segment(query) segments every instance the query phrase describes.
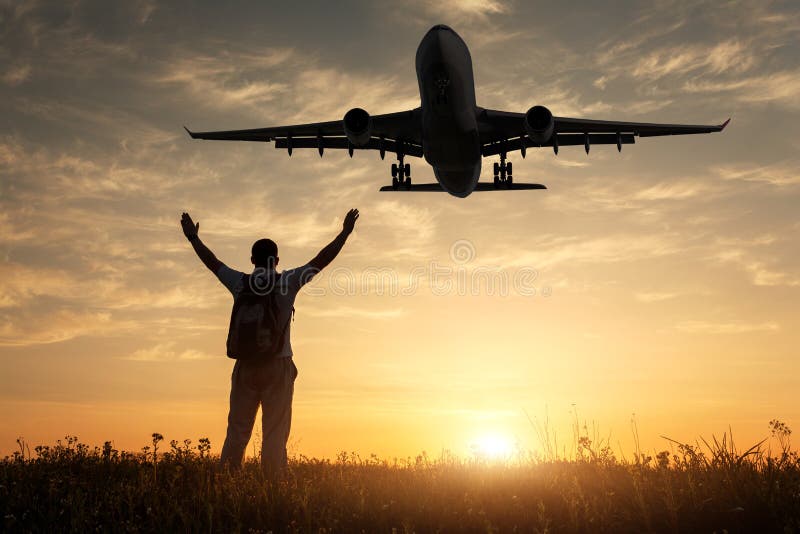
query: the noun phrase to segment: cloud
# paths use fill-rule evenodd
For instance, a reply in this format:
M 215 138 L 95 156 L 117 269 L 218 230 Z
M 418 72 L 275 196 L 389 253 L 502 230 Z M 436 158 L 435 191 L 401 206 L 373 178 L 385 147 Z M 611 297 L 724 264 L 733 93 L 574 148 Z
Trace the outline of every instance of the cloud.
M 186 309 L 197 310 L 217 307 L 220 302 L 218 296 L 223 294 L 218 291 L 211 293 L 192 287 L 188 284 L 184 287 L 174 287 L 158 290 L 154 290 L 138 287 L 129 287 L 116 283 L 105 289 L 101 283 L 99 287 L 100 291 L 92 297 L 97 303 L 110 310 L 151 310 L 174 309 Z
M 530 28 L 517 28 L 508 23 L 508 18 L 514 11 L 511 2 L 504 0 L 443 0 L 435 3 L 423 0 L 406 0 L 398 3 L 387 14 L 387 19 L 393 22 L 400 18 L 410 22 L 418 29 L 424 32 L 435 24 L 444 23 L 450 26 L 466 40 L 473 54 L 486 50 L 504 51 L 508 49 L 506 45 L 511 42 L 518 41 L 531 35 Z
M 600 163 L 595 160 L 587 162 L 588 173 L 565 189 L 549 189 L 544 201 L 549 208 L 563 212 L 595 213 L 599 211 L 636 214 L 637 218 L 645 217 L 649 220 L 664 220 L 670 216 L 677 217 L 694 216 L 694 222 L 700 222 L 695 211 L 698 205 L 712 206 L 717 199 L 724 197 L 729 198 L 739 192 L 717 180 L 717 171 L 698 170 L 692 177 L 680 177 L 671 171 L 661 172 L 645 169 L 634 177 L 621 177 L 614 174 L 597 176 L 592 173 L 609 166 L 609 160 Z M 700 215 L 709 223 L 711 211 L 707 210 Z M 639 158 L 634 154 L 630 160 Z
M 687 244 L 676 235 L 635 234 L 631 233 L 597 237 L 545 235 L 540 238 L 535 246 L 530 247 L 530 251 L 517 253 L 512 257 L 506 257 L 499 262 L 505 265 L 528 266 L 539 269 L 548 268 L 565 263 L 598 264 L 624 262 L 631 262 L 644 259 L 652 259 L 678 253 L 686 249 Z
M 416 206 L 410 203 L 399 200 L 384 200 L 376 202 L 372 210 L 376 220 L 390 221 L 389 225 L 398 237 L 403 236 L 414 235 L 414 240 L 419 243 L 431 240 L 435 236 L 437 228 L 437 216 L 434 211 L 429 208 Z
M 81 289 L 76 289 L 75 279 L 71 274 L 63 270 L 51 268 L 34 268 L 16 263 L 0 262 L 0 308 L 7 308 L 20 306 L 26 303 L 31 299 L 44 296 L 57 297 L 69 299 L 79 297 L 82 293 Z
M 29 200 L 28 209 L 31 205 L 54 204 L 57 199 L 60 211 L 70 200 L 91 198 L 104 199 L 118 199 L 122 196 L 133 196 L 169 190 L 180 186 L 184 180 L 189 181 L 189 177 L 177 172 L 168 179 L 155 169 L 163 155 L 152 155 L 150 151 L 112 152 L 96 156 L 90 152 L 81 155 L 32 143 L 23 144 L 18 138 L 0 139 L 0 174 L 16 186 L 14 192 L 18 199 Z M 195 184 L 203 175 L 199 173 L 191 177 Z M 145 133 L 142 138 L 150 138 L 151 133 Z M 150 158 L 143 161 L 141 157 L 146 155 Z M 21 209 L 25 207 L 18 204 L 14 207 Z
M 778 270 L 768 265 L 765 260 L 753 258 L 754 254 L 744 249 L 728 248 L 717 254 L 716 258 L 723 263 L 731 263 L 737 265 L 746 272 L 751 275 L 753 285 L 758 286 L 780 286 L 795 287 L 800 286 L 800 279 L 794 274 L 790 272 Z
M 4 83 L 10 86 L 16 86 L 22 84 L 30 77 L 32 69 L 31 64 L 22 64 L 9 67 L 2 76 L 2 79 Z
M 758 286 L 778 286 L 795 287 L 800 286 L 800 278 L 790 270 L 782 270 L 776 267 L 779 258 L 785 262 L 788 258 L 778 252 L 783 248 L 784 242 L 769 234 L 748 238 L 718 239 L 715 245 L 718 249 L 713 258 L 724 264 L 732 264 L 738 266 L 751 276 L 753 285 Z
M 729 79 L 714 80 L 692 79 L 685 81 L 682 86 L 682 90 L 687 93 L 701 93 L 705 94 L 722 93 L 731 93 L 740 102 L 752 104 L 760 104 L 777 103 L 792 109 L 798 109 L 800 105 L 796 97 L 800 89 L 800 71 L 793 70 L 789 71 L 779 71 L 765 74 Z
M 214 55 L 200 54 L 177 58 L 162 64 L 163 71 L 156 74 L 152 79 L 152 83 L 180 87 L 195 99 L 203 102 L 205 106 L 224 109 L 239 108 L 260 108 L 281 96 L 287 96 L 292 88 L 285 82 L 268 81 L 270 72 L 293 59 L 298 60 L 291 48 L 264 48 L 256 51 L 237 51 L 221 50 Z
M 510 10 L 509 6 L 506 1 L 498 0 L 445 0 L 437 2 L 429 2 L 414 0 L 411 3 L 438 17 L 445 17 L 450 20 L 465 22 L 472 21 L 476 19 L 483 20 L 493 15 L 507 14 Z
M 800 286 L 800 280 L 793 274 L 770 269 L 767 265 L 762 262 L 754 261 L 745 265 L 745 269 L 752 274 L 754 286 L 786 286 L 795 287 Z
M 676 329 L 684 332 L 695 333 L 720 334 L 735 334 L 759 332 L 775 332 L 780 330 L 780 324 L 773 322 L 767 322 L 755 323 L 742 321 L 714 322 L 696 320 L 681 322 L 675 326 Z
M 648 53 L 636 63 L 631 71 L 631 75 L 635 78 L 654 80 L 670 75 L 686 74 L 696 71 L 700 71 L 705 74 L 738 73 L 751 69 L 756 63 L 755 52 L 743 43 L 738 41 L 731 40 L 712 45 L 682 45 L 662 48 Z
M 687 4 L 668 3 L 662 6 L 651 6 L 646 13 L 631 25 L 622 40 L 609 41 L 598 46 L 596 60 L 600 73 L 595 78 L 598 87 L 604 88 L 613 81 L 615 88 L 630 87 L 637 94 L 656 102 L 661 100 L 692 102 L 686 95 L 715 97 L 721 94 L 732 95 L 736 101 L 746 104 L 774 103 L 792 109 L 797 109 L 798 78 L 794 59 L 785 51 L 795 43 L 800 26 L 796 14 L 780 13 L 777 5 L 749 3 L 746 10 L 732 5 L 728 8 L 697 11 Z M 698 25 L 705 29 L 699 34 L 691 30 Z M 732 38 L 731 28 L 737 28 Z
M 732 247 L 751 247 L 772 245 L 778 241 L 778 238 L 774 235 L 770 233 L 761 234 L 750 237 L 746 236 L 736 236 L 732 237 L 724 236 L 716 238 L 716 244 L 727 248 Z
M 106 274 L 78 273 L 72 270 L 32 266 L 18 263 L 0 262 L 0 316 L 5 324 L 0 330 L 0 346 L 22 346 L 55 343 L 87 335 L 123 334 L 138 331 L 146 332 L 161 325 L 156 321 L 138 316 L 133 312 L 146 311 L 158 315 L 160 310 L 189 310 L 216 309 L 226 301 L 225 294 L 211 284 L 198 285 L 184 277 L 185 285 L 175 286 L 169 276 L 160 277 L 160 282 L 144 281 L 130 275 L 116 273 Z M 208 329 L 191 321 L 180 329 Z
M 221 300 L 219 291 L 208 292 L 206 288 L 175 286 L 146 288 L 141 286 L 141 282 L 123 272 L 80 274 L 70 270 L 31 266 L 17 263 L 0 262 L 0 308 L 24 307 L 37 299 L 44 297 L 54 301 L 91 306 L 105 311 L 120 310 L 203 309 L 218 306 Z M 192 270 L 186 273 L 173 272 L 185 281 L 195 281 L 197 271 Z
M 594 86 L 601 90 L 605 89 L 608 83 L 609 79 L 609 77 L 604 75 L 594 80 L 593 83 Z
M 211 55 L 203 54 L 180 57 L 162 66 L 163 71 L 152 77 L 151 84 L 179 87 L 195 101 L 200 103 L 207 115 L 213 111 L 235 111 L 239 116 L 247 112 L 265 122 L 264 126 L 340 119 L 349 108 L 361 107 L 373 113 L 411 109 L 419 105 L 418 96 L 411 85 L 407 95 L 397 92 L 401 85 L 395 76 L 344 70 L 325 65 L 316 57 L 287 48 L 264 48 L 256 51 L 223 51 Z
M 650 113 L 672 106 L 675 102 L 675 100 L 668 98 L 661 98 L 657 99 L 636 99 L 614 106 L 615 111 L 629 113 L 633 115 L 638 115 Z
M 589 163 L 572 160 L 566 158 L 562 156 L 554 160 L 555 164 L 562 167 L 575 168 L 583 168 L 589 166 Z
M 192 349 L 188 349 L 181 351 L 174 350 L 176 343 L 172 342 L 157 344 L 151 347 L 137 350 L 122 359 L 144 362 L 184 362 L 204 360 L 217 359 L 219 356 L 214 356 L 204 352 Z
M 0 243 L 4 244 L 17 243 L 23 243 L 28 242 L 36 236 L 39 232 L 37 228 L 22 224 L 16 217 L 12 217 L 13 214 L 8 212 L 0 212 Z
M 662 182 L 640 191 L 633 195 L 635 199 L 651 201 L 672 200 L 682 200 L 696 196 L 707 191 L 708 187 L 701 183 L 681 182 L 670 182 L 664 183 Z
M 798 170 L 800 162 L 792 162 L 763 165 L 756 165 L 744 163 L 721 165 L 714 168 L 713 171 L 721 178 L 725 180 L 739 180 L 749 182 L 761 183 L 780 188 L 785 188 L 800 184 L 800 173 Z
M 326 66 L 307 65 L 299 73 L 294 83 L 293 101 L 298 112 L 291 118 L 297 121 L 308 121 L 308 117 L 335 119 L 342 117 L 347 110 L 354 107 L 361 107 L 374 114 L 414 109 L 419 106 L 419 96 L 415 84 L 404 84 L 396 75 L 374 74 L 360 74 Z
M 76 311 L 68 309 L 59 309 L 52 312 L 47 312 L 28 310 L 24 312 L 0 313 L 0 346 L 13 347 L 21 347 L 34 345 L 58 343 L 81 336 L 92 335 L 102 335 L 131 326 L 113 322 L 110 314 L 105 312 Z
M 658 302 L 672 299 L 678 296 L 678 293 L 662 292 L 641 292 L 635 294 L 635 298 L 640 301 L 647 303 Z
M 626 58 L 628 54 L 634 54 L 646 47 L 647 43 L 675 32 L 684 26 L 686 22 L 685 17 L 668 24 L 660 22 L 652 28 L 646 29 L 642 27 L 655 12 L 651 9 L 647 17 L 641 18 L 633 24 L 635 31 L 628 32 L 624 40 L 608 41 L 601 43 L 598 47 L 599 51 L 596 56 L 597 63 L 602 66 L 612 64 L 616 62 L 621 58 Z
M 103 131 L 107 134 L 101 138 L 104 143 L 112 142 L 117 145 L 113 148 L 121 148 L 123 154 L 130 156 L 141 156 L 143 150 L 156 148 L 159 152 L 171 151 L 170 144 L 184 136 L 185 132 L 176 125 L 168 131 L 158 126 L 156 121 L 149 120 L 136 113 L 132 113 L 119 106 L 107 105 L 101 103 L 67 99 L 56 101 L 49 99 L 25 95 L 15 99 L 16 109 L 28 116 L 50 122 L 59 123 L 60 128 L 73 129 L 82 137 L 91 136 L 96 132 Z M 87 153 L 86 147 L 82 147 L 81 153 Z M 46 153 L 53 153 L 50 148 Z
M 405 315 L 405 311 L 401 308 L 394 308 L 373 310 L 365 308 L 358 308 L 347 306 L 337 306 L 339 307 L 324 309 L 312 309 L 306 312 L 309 316 L 324 318 L 348 318 L 369 319 L 384 320 L 393 319 Z

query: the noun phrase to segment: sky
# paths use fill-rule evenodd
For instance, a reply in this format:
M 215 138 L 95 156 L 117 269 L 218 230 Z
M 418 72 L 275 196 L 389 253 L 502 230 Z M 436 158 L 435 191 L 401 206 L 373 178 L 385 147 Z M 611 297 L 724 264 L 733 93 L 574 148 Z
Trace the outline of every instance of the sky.
M 180 214 L 187 210 L 200 224 L 200 236 L 226 265 L 246 271 L 252 242 L 266 236 L 278 242 L 283 269 L 304 264 L 335 236 L 348 208 L 362 212 L 357 227 L 338 259 L 298 295 L 293 333 L 297 377 L 290 453 L 329 458 L 342 451 L 401 458 L 446 450 L 468 455 L 481 440 L 504 440 L 535 454 L 545 450 L 537 431 L 546 423 L 568 453 L 575 422 L 629 457 L 634 450 L 633 421 L 643 450 L 669 449 L 663 436 L 687 442 L 732 430 L 738 444 L 749 445 L 769 435 L 768 421 L 776 417 L 795 428 L 800 422 L 796 392 L 800 387 L 800 246 L 800 156 L 800 8 L 794 2 L 570 2 L 473 1 L 287 2 L 0 2 L 0 455 L 15 451 L 17 436 L 34 445 L 74 435 L 93 445 L 110 439 L 119 448 L 139 450 L 155 431 L 170 439 L 209 437 L 218 452 L 224 437 L 232 362 L 223 351 L 232 297 L 196 258 L 180 229 Z M 295 150 L 292 157 L 268 144 L 192 141 L 181 126 L 202 130 L 248 128 L 338 119 L 354 106 L 378 115 L 420 105 L 413 61 L 421 36 L 437 22 L 453 26 L 472 51 L 478 106 L 520 112 L 544 104 L 556 115 L 615 120 L 731 125 L 721 134 L 641 139 L 618 154 L 615 146 L 567 147 L 510 154 L 516 180 L 545 183 L 548 190 L 471 195 L 378 193 L 390 180 L 388 155 Z M 429 165 L 410 159 L 416 183 L 436 181 Z M 486 158 L 481 180 L 491 180 L 492 158 Z

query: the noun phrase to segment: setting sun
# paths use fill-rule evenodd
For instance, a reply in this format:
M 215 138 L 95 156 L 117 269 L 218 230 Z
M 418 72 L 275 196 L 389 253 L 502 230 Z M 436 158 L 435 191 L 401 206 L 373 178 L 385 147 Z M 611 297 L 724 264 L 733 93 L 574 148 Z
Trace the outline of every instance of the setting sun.
M 470 443 L 470 449 L 475 456 L 479 459 L 490 460 L 503 460 L 508 459 L 514 449 L 513 442 L 510 438 L 501 434 L 486 434 L 477 438 Z

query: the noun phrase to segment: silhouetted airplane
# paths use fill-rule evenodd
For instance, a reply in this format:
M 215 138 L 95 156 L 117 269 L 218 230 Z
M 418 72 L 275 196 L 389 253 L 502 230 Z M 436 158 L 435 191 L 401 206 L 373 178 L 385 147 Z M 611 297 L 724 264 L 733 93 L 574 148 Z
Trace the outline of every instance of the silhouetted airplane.
M 553 116 L 549 109 L 540 105 L 534 106 L 525 113 L 506 112 L 477 107 L 476 102 L 471 57 L 467 46 L 457 33 L 446 25 L 436 25 L 423 37 L 416 54 L 416 68 L 421 100 L 420 107 L 407 111 L 371 116 L 361 108 L 350 109 L 341 120 L 326 122 L 232 131 L 192 132 L 186 129 L 192 138 L 206 139 L 274 142 L 276 148 L 287 149 L 289 156 L 295 148 L 317 148 L 321 157 L 325 149 L 347 149 L 352 158 L 354 150 L 369 149 L 379 151 L 382 160 L 387 152 L 395 152 L 398 162 L 391 165 L 392 184 L 380 190 L 445 191 L 457 197 L 467 197 L 471 192 L 499 189 L 545 189 L 544 185 L 513 183 L 512 162 L 507 161 L 507 152 L 520 150 L 524 159 L 528 147 L 552 147 L 556 155 L 560 146 L 583 145 L 588 155 L 591 144 L 615 144 L 620 151 L 623 144 L 633 144 L 636 137 L 722 132 L 730 119 L 719 125 L 658 124 L 594 120 Z M 409 163 L 403 163 L 406 156 L 423 157 L 433 168 L 438 184 L 411 184 Z M 481 157 L 500 155 L 500 162 L 494 162 L 494 183 L 479 183 Z

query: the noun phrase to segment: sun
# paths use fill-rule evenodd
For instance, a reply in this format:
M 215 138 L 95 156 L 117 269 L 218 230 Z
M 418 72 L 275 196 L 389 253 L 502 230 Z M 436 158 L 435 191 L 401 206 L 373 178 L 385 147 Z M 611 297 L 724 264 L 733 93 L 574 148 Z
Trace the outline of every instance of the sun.
M 485 434 L 474 439 L 470 444 L 470 448 L 473 454 L 479 459 L 492 460 L 500 460 L 507 459 L 511 454 L 513 450 L 513 442 L 509 437 L 498 434 Z

